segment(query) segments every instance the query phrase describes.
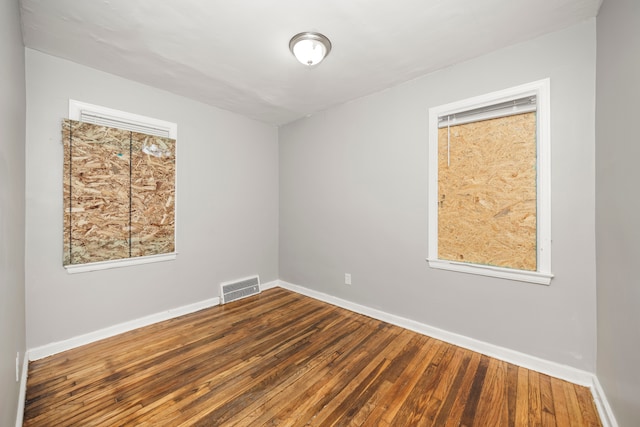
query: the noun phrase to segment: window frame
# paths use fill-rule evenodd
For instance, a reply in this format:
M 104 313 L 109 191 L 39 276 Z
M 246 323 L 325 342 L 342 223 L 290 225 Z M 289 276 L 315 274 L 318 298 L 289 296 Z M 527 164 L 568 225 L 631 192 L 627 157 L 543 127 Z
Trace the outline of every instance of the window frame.
M 73 264 L 63 265 L 68 274 L 72 274 L 102 270 L 136 265 L 175 260 L 178 254 L 177 247 L 177 205 L 178 201 L 177 188 L 177 124 L 175 123 L 92 104 L 75 100 L 69 98 L 69 119 L 143 133 L 176 139 L 175 152 L 176 163 L 175 176 L 174 217 L 174 251 L 169 253 L 128 258 L 79 264 Z
M 541 80 L 458 101 L 435 107 L 429 108 L 428 209 L 428 255 L 427 260 L 431 268 L 447 270 L 546 285 L 549 285 L 553 276 L 551 272 L 551 185 L 550 102 L 550 79 L 546 78 Z M 488 106 L 532 95 L 536 97 L 537 102 L 536 151 L 536 204 L 536 242 L 537 270 L 533 271 L 462 262 L 440 259 L 438 254 L 438 121 L 440 117 Z

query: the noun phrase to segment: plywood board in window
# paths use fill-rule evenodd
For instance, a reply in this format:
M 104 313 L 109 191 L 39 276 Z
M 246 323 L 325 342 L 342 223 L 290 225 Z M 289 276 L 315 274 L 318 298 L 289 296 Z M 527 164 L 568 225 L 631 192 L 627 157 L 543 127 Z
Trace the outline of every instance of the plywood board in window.
M 129 132 L 117 129 L 72 121 L 66 121 L 63 125 L 64 159 L 63 178 L 65 182 L 63 186 L 64 196 L 64 264 L 76 264 L 125 258 L 129 256 L 128 232 L 129 214 Z
M 438 255 L 440 259 L 535 271 L 537 267 L 536 232 L 536 112 L 522 114 L 439 129 L 438 148 Z
M 175 200 L 175 140 L 132 132 L 132 213 L 131 222 L 132 256 L 143 256 L 174 252 Z M 149 148 L 158 155 L 151 155 L 144 152 L 143 147 Z
M 123 259 L 133 257 L 175 252 L 175 140 L 151 136 L 113 128 L 69 120 L 64 120 L 63 125 L 64 165 L 63 170 L 63 193 L 64 213 L 63 236 L 63 265 Z M 152 148 L 152 155 L 142 151 L 143 147 Z

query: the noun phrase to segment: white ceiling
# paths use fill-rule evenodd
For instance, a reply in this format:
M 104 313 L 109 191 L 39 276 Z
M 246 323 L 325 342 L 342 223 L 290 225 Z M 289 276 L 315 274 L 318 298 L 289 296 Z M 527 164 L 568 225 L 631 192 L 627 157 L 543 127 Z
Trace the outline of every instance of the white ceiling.
M 24 42 L 28 47 L 270 123 L 283 124 L 324 109 L 380 90 L 487 52 L 569 26 L 596 15 L 602 0 L 251 0 L 186 0 L 164 1 L 134 0 L 21 0 Z M 309 69 L 297 62 L 287 49 L 290 38 L 301 31 L 318 31 L 329 37 L 333 45 L 332 53 L 317 68 Z

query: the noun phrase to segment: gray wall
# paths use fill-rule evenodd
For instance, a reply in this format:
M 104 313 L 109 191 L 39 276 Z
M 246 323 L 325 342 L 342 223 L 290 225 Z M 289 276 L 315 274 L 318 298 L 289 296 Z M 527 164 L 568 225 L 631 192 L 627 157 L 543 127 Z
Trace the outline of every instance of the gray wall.
M 595 371 L 596 327 L 595 234 L 595 133 L 594 129 L 596 24 L 593 20 L 450 67 L 388 90 L 337 107 L 280 128 L 280 279 L 463 335 L 591 372 Z M 546 286 L 430 269 L 425 260 L 427 253 L 427 178 L 428 108 L 548 77 L 551 81 L 552 133 L 552 270 L 556 277 Z M 353 286 L 344 285 L 344 273 L 352 273 Z
M 0 221 L 0 426 L 7 426 L 15 423 L 19 386 L 15 379 L 15 364 L 16 352 L 20 352 L 20 370 L 25 352 L 25 280 L 24 276 L 25 204 L 24 200 L 25 178 L 25 156 L 24 152 L 25 132 L 25 60 L 20 25 L 20 18 L 17 0 L 1 0 L 0 5 Z
M 162 91 L 28 49 L 26 55 L 27 109 L 26 181 L 26 250 L 27 346 L 31 348 L 62 340 L 127 321 L 218 296 L 219 282 L 258 273 L 264 282 L 277 279 L 278 233 L 278 128 Z M 62 266 L 62 167 L 61 120 L 68 115 L 68 98 L 178 123 L 177 196 L 177 260 L 88 273 L 69 275 Z
M 598 337 L 597 374 L 620 426 L 637 426 L 640 422 L 640 366 L 638 362 L 640 351 L 640 282 L 636 265 L 640 257 L 640 229 L 638 218 L 640 207 L 640 169 L 637 162 L 640 157 L 640 142 L 637 124 L 638 120 L 640 93 L 640 3 L 636 0 L 605 0 L 597 19 L 597 51 L 596 178 L 597 202 L 596 206 Z

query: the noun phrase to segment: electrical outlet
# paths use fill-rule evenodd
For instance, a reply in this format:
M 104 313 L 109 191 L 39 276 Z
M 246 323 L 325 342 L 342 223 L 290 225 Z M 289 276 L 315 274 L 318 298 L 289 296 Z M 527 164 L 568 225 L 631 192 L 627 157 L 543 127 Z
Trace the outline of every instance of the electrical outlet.
M 15 363 L 16 371 L 16 382 L 19 382 L 20 376 L 20 366 L 19 362 L 20 358 L 20 353 L 18 352 L 17 351 Z
M 352 283 L 352 281 L 351 274 L 347 273 L 345 273 L 345 285 L 351 285 Z

